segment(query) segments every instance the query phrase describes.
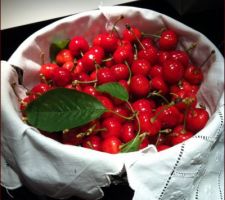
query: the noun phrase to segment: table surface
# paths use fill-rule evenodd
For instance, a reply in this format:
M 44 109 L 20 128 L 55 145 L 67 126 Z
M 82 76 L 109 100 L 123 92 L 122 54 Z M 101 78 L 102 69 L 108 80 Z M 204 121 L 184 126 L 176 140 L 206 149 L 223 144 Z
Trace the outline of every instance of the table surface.
M 137 7 L 150 9 L 167 15 L 185 24 L 202 33 L 212 41 L 216 45 L 224 56 L 224 11 L 223 0 L 221 0 L 221 6 L 213 7 L 207 7 L 203 10 L 199 11 L 195 9 L 195 11 L 189 10 L 182 14 L 171 5 L 168 0 L 160 0 L 162 1 L 154 0 L 149 1 L 147 0 L 143 0 L 139 1 L 136 1 L 123 4 L 121 5 L 133 6 Z M 10 56 L 21 43 L 34 32 L 57 20 L 62 17 L 53 19 L 40 22 L 8 29 L 1 30 L 1 60 L 7 60 Z M 120 200 L 132 200 L 133 192 L 128 185 L 122 185 L 120 184 L 116 186 L 113 185 L 107 188 L 104 188 L 105 195 L 102 200 L 112 200 L 116 199 Z M 10 190 L 10 194 L 14 196 L 13 200 L 54 200 L 51 198 L 45 197 L 34 194 L 26 188 L 24 187 L 15 190 Z M 10 200 L 12 199 L 3 187 L 2 194 L 4 200 Z M 73 197 L 68 200 L 79 200 L 75 197 Z

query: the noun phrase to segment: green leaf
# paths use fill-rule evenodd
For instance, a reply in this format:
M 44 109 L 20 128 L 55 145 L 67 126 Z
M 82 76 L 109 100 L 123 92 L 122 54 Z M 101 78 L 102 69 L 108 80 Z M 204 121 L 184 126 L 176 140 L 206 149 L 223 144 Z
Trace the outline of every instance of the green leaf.
M 137 134 L 135 138 L 122 146 L 121 151 L 122 153 L 126 153 L 131 152 L 138 151 L 141 143 L 143 139 L 143 137 L 141 135 Z
M 73 128 L 78 127 L 87 123 L 101 116 L 107 109 L 94 97 L 90 95 L 74 90 L 63 88 L 56 88 L 45 93 L 36 100 L 32 102 L 27 106 L 26 111 L 27 116 L 28 120 L 28 123 L 35 127 L 45 131 L 52 132 L 60 131 Z
M 56 56 L 59 51 L 66 48 L 67 47 L 70 40 L 68 39 L 54 39 L 50 46 L 49 53 L 51 62 L 55 61 Z
M 111 95 L 112 96 L 124 101 L 128 101 L 129 97 L 129 95 L 127 91 L 123 86 L 116 82 L 110 82 L 112 83 L 108 83 L 97 86 L 96 88 L 98 91 L 107 93 Z

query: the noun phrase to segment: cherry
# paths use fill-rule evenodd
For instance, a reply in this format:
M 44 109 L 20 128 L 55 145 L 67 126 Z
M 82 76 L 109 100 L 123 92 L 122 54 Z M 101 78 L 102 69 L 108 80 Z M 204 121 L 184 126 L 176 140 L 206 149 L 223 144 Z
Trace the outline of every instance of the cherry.
M 98 83 L 101 84 L 110 82 L 114 82 L 116 79 L 112 70 L 113 69 L 108 68 L 104 67 L 106 68 L 102 68 L 98 70 L 97 77 Z
M 108 53 L 111 53 L 115 51 L 118 45 L 118 39 L 114 33 L 110 32 L 111 33 L 103 33 L 101 36 L 100 46 Z
M 142 132 L 146 132 L 147 134 L 152 136 L 157 134 L 160 131 L 161 127 L 161 122 L 156 118 L 154 118 L 152 114 L 147 112 L 140 112 L 138 115 L 139 120 L 140 124 L 140 127 Z M 136 126 L 137 128 L 137 123 Z
M 101 151 L 102 148 L 101 147 L 102 142 L 100 137 L 96 135 L 91 135 L 85 139 L 82 143 L 82 145 L 83 147 L 99 151 Z
M 71 80 L 71 76 L 70 71 L 64 68 L 58 67 L 59 68 L 55 68 L 53 72 L 52 80 L 55 85 L 61 87 L 63 87 L 67 85 Z
M 59 65 L 63 65 L 64 63 L 69 61 L 73 62 L 74 59 L 72 54 L 70 50 L 68 49 L 63 49 L 59 51 L 56 56 L 56 63 Z
M 142 35 L 140 30 L 133 26 L 132 27 L 127 24 L 126 27 L 126 29 L 124 29 L 123 34 L 123 39 L 128 41 L 132 43 L 135 43 L 133 42 L 137 41 L 137 39 L 140 39 Z
M 110 137 L 105 138 L 102 143 L 101 145 L 102 147 L 102 151 L 105 152 L 112 154 L 116 154 L 120 152 L 120 147 L 122 144 L 121 142 L 117 137 L 113 136 L 108 136 Z
M 112 113 L 110 111 L 114 109 L 114 106 L 112 101 L 107 97 L 103 95 L 97 95 L 96 97 L 103 105 L 108 111 L 109 109 L 109 111 L 104 113 L 102 116 L 102 118 L 106 118 L 112 116 Z
M 31 89 L 30 93 L 32 94 L 39 95 L 40 95 L 50 90 L 51 88 L 48 84 L 42 83 L 40 83 L 36 85 Z
M 48 63 L 41 65 L 41 67 L 39 71 L 40 76 L 41 78 L 43 77 L 47 80 L 51 80 L 53 76 L 53 73 L 54 69 L 59 68 L 59 66 L 55 64 L 51 63 Z
M 131 65 L 133 61 L 134 57 L 133 53 L 129 48 L 123 47 L 119 47 L 114 51 L 113 56 L 113 61 L 114 59 L 115 63 L 120 64 L 128 63 L 128 65 Z
M 111 68 L 113 75 L 114 73 L 115 78 L 117 81 L 122 80 L 127 80 L 129 77 L 130 72 L 129 71 L 128 66 L 124 64 L 115 64 L 117 65 L 113 65 Z
M 96 88 L 90 85 L 86 85 L 86 87 L 85 85 L 82 91 L 83 91 L 83 92 L 88 94 L 94 96 L 100 95 L 98 91 L 97 92 Z
M 180 125 L 176 126 L 173 130 L 173 131 L 170 135 L 170 143 L 171 141 L 172 145 L 175 145 L 181 143 L 186 140 L 192 137 L 193 135 L 193 133 L 189 131 L 186 131 L 184 126 L 183 125 Z
M 170 57 L 171 59 L 171 53 L 168 51 L 158 51 L 158 60 L 160 65 L 163 65 L 165 61 L 169 59 Z
M 153 77 L 150 82 L 152 90 L 155 90 L 160 92 L 160 94 L 164 95 L 168 93 L 169 89 L 167 85 L 164 81 L 164 79 L 160 76 L 155 76 L 157 77 Z
M 164 65 L 162 71 L 163 77 L 165 81 L 169 84 L 175 84 L 180 80 L 183 78 L 184 73 L 184 69 L 183 65 L 179 62 L 174 60 L 169 59 L 164 62 Z
M 171 59 L 179 61 L 184 67 L 188 66 L 189 62 L 190 59 L 188 54 L 187 53 L 187 52 L 179 50 L 175 50 L 170 52 L 170 57 Z
M 184 77 L 188 82 L 192 84 L 199 85 L 203 80 L 203 75 L 202 71 L 200 67 L 197 67 L 193 65 L 189 65 L 186 69 L 184 73 Z
M 160 51 L 161 50 L 174 50 L 176 48 L 178 41 L 178 37 L 176 33 L 172 30 L 166 29 L 168 30 L 163 31 L 161 35 L 161 36 L 158 41 Z
M 143 97 L 147 95 L 149 92 L 151 88 L 150 89 L 150 84 L 148 79 L 145 76 L 141 75 L 136 75 L 132 76 L 130 83 L 130 88 L 129 88 L 131 93 L 139 97 Z
M 123 49 L 127 49 L 129 51 L 133 52 L 133 47 L 131 43 L 129 42 L 131 41 L 125 40 L 119 40 L 118 43 L 118 48 L 122 47 Z
M 158 151 L 159 152 L 167 149 L 171 147 L 170 146 L 161 144 L 162 145 L 157 145 L 156 147 Z
M 114 115 L 112 116 L 117 119 L 120 123 L 122 123 L 126 121 L 126 117 L 127 119 L 131 114 L 129 110 L 125 107 L 126 106 L 122 104 L 122 105 L 114 107 L 113 112 L 117 114 L 112 114 Z M 119 114 L 119 115 L 117 115 L 118 114 Z M 120 116 L 119 116 L 120 115 L 122 115 Z
M 143 149 L 149 145 L 149 142 L 148 137 L 145 137 L 142 141 L 139 147 L 139 151 L 141 149 Z
M 20 102 L 20 111 L 24 111 L 29 103 L 36 99 L 37 97 L 37 95 L 32 93 L 22 99 Z M 23 114 L 24 116 L 24 113 Z
M 139 60 L 135 60 L 131 66 L 131 70 L 133 74 L 134 75 L 138 75 L 140 74 L 146 76 L 149 74 L 150 68 L 151 67 L 149 63 L 146 59 L 137 59 Z
M 138 47 L 140 50 L 144 48 L 143 47 L 146 49 L 150 48 L 153 44 L 153 40 L 150 38 L 142 38 L 140 41 L 139 45 L 138 46 Z
M 155 65 L 151 67 L 149 71 L 149 74 L 150 78 L 153 78 L 157 76 L 162 76 L 162 66 L 160 65 Z
M 102 123 L 102 126 L 101 127 L 106 129 L 106 130 L 101 132 L 103 133 L 101 134 L 103 138 L 109 137 L 110 136 L 114 136 L 118 137 L 120 136 L 121 128 L 122 127 L 120 122 L 115 118 L 113 117 L 108 117 L 110 118 L 105 118 Z
M 79 55 L 83 54 L 88 51 L 89 47 L 88 43 L 84 37 L 82 36 L 76 36 L 72 38 L 69 43 L 68 47 L 71 52 L 72 52 L 73 56 L 81 56 Z
M 133 110 L 139 112 L 146 112 L 151 113 L 152 111 L 152 106 L 150 101 L 146 99 L 140 99 L 136 101 L 132 104 L 132 106 Z
M 75 65 L 73 61 L 65 61 L 67 62 L 63 63 L 62 68 L 66 68 L 67 69 L 71 72 L 75 69 Z
M 104 50 L 100 47 L 96 47 L 94 48 L 93 48 L 86 52 L 82 58 L 82 60 L 83 66 L 86 72 L 90 72 L 95 70 L 96 66 L 96 64 L 101 65 L 104 55 Z
M 150 65 L 153 65 L 157 63 L 158 59 L 158 55 L 157 50 L 154 46 L 151 46 L 146 49 L 143 49 L 138 52 L 138 58 L 141 59 L 145 59 L 149 61 Z
M 162 124 L 162 128 L 173 128 L 179 124 L 180 122 L 181 124 L 182 116 L 179 110 L 174 106 L 163 105 L 161 106 L 160 106 L 156 109 L 155 114 Z
M 199 131 L 204 128 L 209 118 L 209 114 L 208 113 L 205 109 L 201 108 L 192 108 L 188 110 L 186 118 L 186 126 L 187 130 L 189 130 L 195 133 Z
M 129 86 L 127 81 L 125 80 L 119 80 L 118 83 L 125 88 L 128 93 L 129 93 Z
M 135 130 L 134 126 L 132 122 L 127 122 L 125 123 L 124 123 L 121 129 L 120 137 L 122 142 L 126 143 L 130 141 L 135 138 L 136 134 L 135 136 Z

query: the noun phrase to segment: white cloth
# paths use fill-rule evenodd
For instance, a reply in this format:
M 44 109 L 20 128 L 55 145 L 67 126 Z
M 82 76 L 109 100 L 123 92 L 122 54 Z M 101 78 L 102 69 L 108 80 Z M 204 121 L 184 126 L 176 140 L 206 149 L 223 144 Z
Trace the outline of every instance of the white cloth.
M 224 127 L 224 59 L 215 46 L 202 34 L 162 14 L 149 10 L 130 7 L 114 6 L 116 7 L 102 7 L 98 10 L 86 12 L 71 16 L 58 21 L 36 32 L 22 43 L 7 62 L 1 61 L 1 122 L 2 132 L 1 139 L 2 145 L 1 158 L 2 162 L 1 169 L 1 184 L 7 188 L 12 189 L 25 185 L 35 192 L 57 198 L 66 198 L 74 195 L 87 199 L 99 199 L 104 195 L 100 187 L 110 185 L 110 180 L 108 175 L 117 174 L 126 169 L 129 186 L 135 191 L 133 200 L 209 200 L 222 200 L 224 195 L 224 172 L 223 167 L 224 137 L 223 133 Z M 38 70 L 41 62 L 40 53 L 44 52 L 47 63 L 49 55 L 48 49 L 53 37 L 70 38 L 75 35 L 82 35 L 90 41 L 98 33 L 111 27 L 111 23 L 120 15 L 124 15 L 125 19 L 117 25 L 120 32 L 124 27 L 124 23 L 127 22 L 138 27 L 145 32 L 155 33 L 164 26 L 174 29 L 180 36 L 183 46 L 187 47 L 194 42 L 198 42 L 197 47 L 193 50 L 192 57 L 193 62 L 197 65 L 203 62 L 212 49 L 216 50 L 215 56 L 203 66 L 205 79 L 198 95 L 199 102 L 205 104 L 210 114 L 210 119 L 205 128 L 192 138 L 167 150 L 158 153 L 153 145 L 143 150 L 138 152 L 114 155 L 74 146 L 64 145 L 59 143 L 40 134 L 38 130 L 23 123 L 20 117 L 17 98 L 10 84 L 17 82 L 17 75 L 12 65 L 17 66 L 24 70 L 24 84 L 28 89 L 38 82 Z M 22 97 L 25 90 L 19 85 L 16 89 L 18 94 Z

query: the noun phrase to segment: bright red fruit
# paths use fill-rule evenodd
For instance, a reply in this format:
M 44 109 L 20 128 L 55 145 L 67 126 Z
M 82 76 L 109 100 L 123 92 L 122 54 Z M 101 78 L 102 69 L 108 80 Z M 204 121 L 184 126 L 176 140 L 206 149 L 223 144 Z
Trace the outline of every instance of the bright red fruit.
M 141 36 L 141 31 L 135 27 L 131 27 L 124 29 L 123 34 L 123 39 L 131 42 L 132 43 L 136 42 L 138 37 L 138 39 L 140 39 L 142 35 Z
M 190 108 L 192 109 L 188 110 L 186 118 L 186 124 L 187 130 L 189 130 L 195 133 L 199 131 L 204 128 L 209 118 L 209 114 L 208 113 L 205 109 L 201 108 Z
M 54 69 L 59 68 L 59 66 L 55 64 L 51 63 L 47 63 L 42 65 L 41 66 L 41 67 L 39 71 L 40 76 L 45 76 L 43 77 L 47 80 L 51 80 L 52 78 Z
M 97 77 L 98 83 L 101 84 L 110 82 L 114 82 L 116 79 L 113 72 L 110 68 L 105 68 L 107 67 L 103 68 L 102 68 L 98 70 Z
M 102 131 L 102 137 L 105 138 L 110 136 L 114 136 L 118 137 L 120 136 L 121 128 L 122 127 L 120 122 L 115 118 L 113 117 L 108 117 L 110 118 L 105 118 L 102 123 L 102 128 L 104 128 L 107 130 Z
M 122 144 L 120 140 L 116 137 L 115 136 L 111 136 L 106 138 L 103 140 L 101 147 L 102 145 L 102 151 L 105 152 L 112 154 L 116 154 L 120 152 L 120 147 Z
M 184 73 L 184 78 L 190 83 L 195 85 L 199 85 L 203 80 L 203 75 L 202 71 L 200 67 L 197 67 L 193 65 L 189 65 L 186 69 Z
M 64 68 L 60 67 L 61 68 L 55 68 L 53 72 L 52 80 L 56 86 L 63 87 L 67 85 L 71 80 L 71 76 L 70 71 Z
M 72 54 L 70 50 L 68 49 L 63 49 L 59 51 L 56 56 L 56 62 L 58 65 L 62 65 L 67 62 L 69 61 L 73 62 L 74 59 Z
M 163 50 L 174 50 L 176 48 L 178 41 L 178 37 L 176 33 L 172 30 L 168 30 L 168 29 L 164 31 L 163 31 L 160 38 L 158 42 L 159 46 L 160 49 Z
M 180 80 L 183 78 L 184 72 L 184 68 L 182 64 L 180 62 L 173 60 L 169 59 L 171 60 L 166 60 L 164 63 L 164 65 L 162 71 L 163 77 L 166 82 L 170 84 L 175 84 Z
M 130 141 L 135 138 L 136 135 L 135 132 L 134 126 L 132 122 L 127 122 L 125 123 L 124 123 L 121 129 L 121 132 L 120 137 L 122 142 L 126 143 Z
M 102 142 L 100 137 L 96 135 L 92 135 L 88 137 L 82 142 L 82 145 L 83 147 L 99 151 L 101 151 L 102 147 L 101 149 L 101 144 Z
M 140 74 L 146 76 L 149 74 L 150 68 L 151 67 L 148 61 L 144 59 L 137 59 L 139 60 L 135 60 L 132 65 L 131 68 L 131 72 L 132 70 L 133 75 L 138 75 Z
M 113 75 L 114 73 L 115 78 L 117 81 L 122 80 L 127 80 L 129 77 L 129 70 L 127 65 L 123 64 L 115 64 L 117 65 L 113 65 L 111 68 Z
M 83 54 L 88 51 L 89 47 L 88 43 L 84 37 L 82 36 L 76 36 L 74 37 L 73 37 L 69 43 L 68 47 L 71 52 L 72 52 L 73 56 L 81 56 L 79 55 Z
M 132 76 L 130 83 L 130 88 L 129 88 L 131 93 L 138 96 L 139 97 L 143 97 L 147 95 L 150 91 L 151 88 L 150 85 L 149 81 L 145 76 L 141 75 L 136 75 Z
M 140 99 L 136 101 L 132 104 L 133 111 L 134 110 L 140 112 L 146 112 L 151 113 L 152 111 L 152 106 L 150 101 L 146 99 Z

